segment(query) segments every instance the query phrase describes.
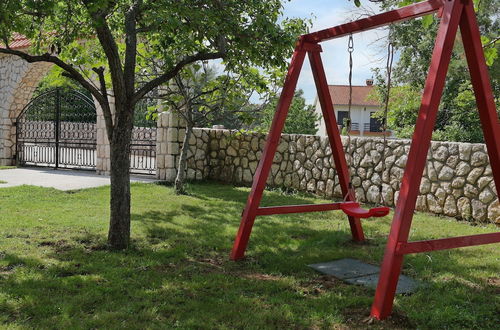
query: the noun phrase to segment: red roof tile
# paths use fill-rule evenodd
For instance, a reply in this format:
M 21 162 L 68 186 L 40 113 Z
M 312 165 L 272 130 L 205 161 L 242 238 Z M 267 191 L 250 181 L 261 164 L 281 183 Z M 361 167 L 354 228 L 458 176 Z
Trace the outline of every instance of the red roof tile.
M 365 106 L 380 106 L 379 102 L 373 99 L 368 97 L 373 90 L 375 86 L 353 86 L 352 97 L 352 105 Z M 349 86 L 345 85 L 329 85 L 329 89 L 332 99 L 334 105 L 348 105 L 349 101 Z
M 9 45 L 11 49 L 21 49 L 30 47 L 31 43 L 30 40 L 23 35 L 16 33 L 15 33 L 13 38 Z M 4 45 L 0 43 L 0 47 L 4 47 Z

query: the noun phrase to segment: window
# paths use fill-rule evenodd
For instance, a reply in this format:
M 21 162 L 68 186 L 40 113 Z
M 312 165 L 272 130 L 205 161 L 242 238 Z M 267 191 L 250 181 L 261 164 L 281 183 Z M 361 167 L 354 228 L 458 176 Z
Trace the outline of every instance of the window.
M 346 125 L 346 122 L 349 117 L 349 115 L 348 111 L 337 111 L 337 124 L 341 126 L 343 129 Z
M 382 132 L 382 120 L 381 120 L 378 118 L 374 118 L 374 114 L 375 116 L 376 112 L 370 112 L 370 132 Z

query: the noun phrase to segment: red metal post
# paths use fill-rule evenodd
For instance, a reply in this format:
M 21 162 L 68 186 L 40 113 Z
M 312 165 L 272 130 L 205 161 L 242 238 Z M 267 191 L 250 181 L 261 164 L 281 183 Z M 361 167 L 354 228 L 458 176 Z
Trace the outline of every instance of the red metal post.
M 241 223 L 233 246 L 230 258 L 233 260 L 238 260 L 244 257 L 245 252 L 259 205 L 261 201 L 263 193 L 275 153 L 277 149 L 288 112 L 295 90 L 297 82 L 304 60 L 306 51 L 303 47 L 303 42 L 300 40 L 295 50 L 289 67 L 288 72 L 273 121 L 266 143 L 264 150 L 255 174 L 250 194 L 248 198 L 246 206 L 243 212 Z
M 500 196 L 500 124 L 496 109 L 494 98 L 480 38 L 480 34 L 474 10 L 472 1 L 468 1 L 464 8 L 460 24 L 460 28 L 472 83 L 475 93 L 477 108 L 478 108 L 483 131 L 497 192 L 497 196 Z
M 383 319 L 391 314 L 394 297 L 403 261 L 403 255 L 397 254 L 398 243 L 407 243 L 416 201 L 424 168 L 426 163 L 428 151 L 442 93 L 461 14 L 463 7 L 461 0 L 451 0 L 445 2 L 443 15 L 436 39 L 428 75 L 426 82 L 421 105 L 401 186 L 399 197 L 386 248 L 374 301 L 370 315 L 378 319 Z
M 315 83 L 318 95 L 318 99 L 320 103 L 330 144 L 331 151 L 343 196 L 347 196 L 347 201 L 355 201 L 354 192 L 349 190 L 350 177 L 349 170 L 346 160 L 336 119 L 333 105 L 327 82 L 326 76 L 319 51 L 309 51 L 308 54 Z M 350 216 L 348 216 L 352 235 L 354 241 L 364 241 L 364 235 L 361 224 L 360 219 Z

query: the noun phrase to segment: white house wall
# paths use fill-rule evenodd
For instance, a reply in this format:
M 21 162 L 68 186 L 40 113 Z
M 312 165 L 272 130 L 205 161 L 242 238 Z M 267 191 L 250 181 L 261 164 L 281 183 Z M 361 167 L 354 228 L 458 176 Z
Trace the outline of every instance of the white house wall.
M 379 107 L 371 106 L 366 106 L 353 105 L 351 108 L 351 117 L 352 123 L 358 123 L 361 134 L 363 131 L 365 123 L 370 123 L 370 113 L 381 110 Z M 323 117 L 321 108 L 320 104 L 316 99 L 315 108 L 315 112 L 321 117 L 317 123 L 318 131 L 316 135 L 323 136 L 327 136 L 325 124 Z M 338 118 L 338 111 L 348 111 L 348 106 L 342 105 L 334 105 L 335 114 Z

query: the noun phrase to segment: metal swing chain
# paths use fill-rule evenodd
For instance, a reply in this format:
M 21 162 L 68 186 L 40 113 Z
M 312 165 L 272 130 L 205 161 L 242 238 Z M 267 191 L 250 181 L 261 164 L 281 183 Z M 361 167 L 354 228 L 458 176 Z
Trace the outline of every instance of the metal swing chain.
M 391 81 L 393 64 L 394 54 L 394 45 L 389 35 L 389 41 L 387 49 L 386 76 L 387 75 L 386 91 L 382 126 L 383 128 L 383 148 L 381 160 L 382 161 L 381 178 L 381 183 L 379 189 L 379 199 L 381 205 L 385 204 L 385 200 L 383 194 L 383 177 L 386 167 L 385 160 L 387 145 L 387 122 L 389 103 L 390 99 Z
M 353 85 L 352 87 L 353 65 L 353 58 L 354 46 L 353 35 L 350 33 L 348 42 L 349 64 L 349 89 L 348 112 L 348 116 L 346 124 L 347 134 L 347 144 L 345 150 L 345 154 L 351 159 L 352 157 L 350 153 L 352 152 L 351 143 L 351 133 L 350 135 L 352 120 L 351 115 L 352 101 Z M 345 200 L 348 196 L 351 190 L 353 189 L 352 184 L 352 177 L 349 165 L 348 167 L 349 175 L 348 191 L 344 199 Z

